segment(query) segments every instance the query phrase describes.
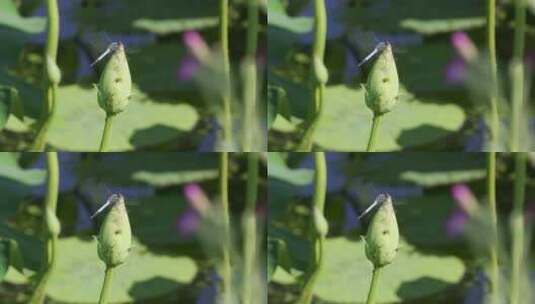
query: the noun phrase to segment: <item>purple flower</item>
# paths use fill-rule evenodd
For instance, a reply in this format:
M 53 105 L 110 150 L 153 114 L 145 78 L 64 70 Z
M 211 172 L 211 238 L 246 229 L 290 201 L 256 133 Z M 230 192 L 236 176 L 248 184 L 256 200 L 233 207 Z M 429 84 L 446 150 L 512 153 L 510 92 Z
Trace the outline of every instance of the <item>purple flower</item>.
M 208 58 L 210 54 L 210 50 L 208 46 L 200 34 L 196 31 L 187 31 L 182 36 L 184 44 L 185 44 L 189 51 L 198 61 L 203 62 Z
M 467 66 L 465 62 L 461 58 L 457 57 L 448 63 L 445 69 L 445 82 L 452 85 L 457 85 L 462 84 L 466 80 L 467 72 Z
M 452 238 L 460 237 L 459 236 L 463 234 L 464 228 L 464 227 L 468 221 L 469 217 L 466 213 L 459 209 L 455 209 L 448 219 L 446 223 L 446 231 L 448 236 Z
M 463 211 L 468 214 L 473 214 L 478 207 L 477 200 L 473 194 L 468 186 L 464 184 L 455 184 L 451 189 L 451 194 L 453 198 L 457 203 L 458 207 Z
M 182 58 L 179 69 L 178 69 L 177 73 L 177 77 L 179 81 L 187 81 L 192 79 L 199 69 L 200 65 L 198 61 L 193 56 L 189 55 L 185 56 L 187 57 Z
M 194 235 L 198 230 L 200 225 L 201 219 L 198 213 L 193 208 L 189 207 L 177 218 L 175 226 L 181 237 L 188 238 Z
M 464 59 L 466 62 L 470 62 L 474 60 L 478 55 L 478 51 L 475 45 L 469 37 L 465 32 L 454 32 L 451 37 L 451 41 L 452 45 L 460 57 Z
M 192 208 L 202 215 L 210 208 L 211 204 L 208 198 L 202 189 L 197 183 L 191 183 L 184 186 L 183 191 L 184 195 L 190 206 Z

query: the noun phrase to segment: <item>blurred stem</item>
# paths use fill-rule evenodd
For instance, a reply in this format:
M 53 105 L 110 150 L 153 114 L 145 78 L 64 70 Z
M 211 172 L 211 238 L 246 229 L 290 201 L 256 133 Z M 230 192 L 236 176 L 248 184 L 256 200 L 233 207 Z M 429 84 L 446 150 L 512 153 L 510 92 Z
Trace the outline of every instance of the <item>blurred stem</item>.
M 374 148 L 375 140 L 380 123 L 382 115 L 383 114 L 374 114 L 373 118 L 372 123 L 369 140 L 368 141 L 366 152 L 373 152 Z
M 314 0 L 314 41 L 311 64 L 311 71 L 313 71 L 313 79 L 314 83 L 313 96 L 313 100 L 310 107 L 310 111 L 305 124 L 305 131 L 302 140 L 298 146 L 297 151 L 306 152 L 312 151 L 314 138 L 314 133 L 322 113 L 323 107 L 323 98 L 325 85 L 328 77 L 326 68 L 323 63 L 327 36 L 327 14 L 324 0 Z
M 258 25 L 258 0 L 248 0 L 248 13 L 246 51 L 246 56 L 243 62 L 243 77 L 244 87 L 243 92 L 244 104 L 243 133 L 243 139 L 242 149 L 246 152 L 251 152 L 254 146 L 253 136 L 256 130 L 255 119 L 256 121 L 257 114 L 255 110 L 256 106 L 257 77 L 256 56 L 257 45 Z
M 108 297 L 109 291 L 111 288 L 112 275 L 113 267 L 107 266 L 106 267 L 105 274 L 103 284 L 102 286 L 98 304 L 103 304 L 107 303 L 107 299 Z
M 223 303 L 228 304 L 232 302 L 232 278 L 230 258 L 230 222 L 229 205 L 228 182 L 229 152 L 220 152 L 220 186 L 223 227 L 224 238 L 222 248 L 222 262 L 221 273 L 222 281 Z
M 47 191 L 45 199 L 45 210 L 43 218 L 43 227 L 46 229 L 45 234 L 46 236 L 43 256 L 45 261 L 43 264 L 40 274 L 38 276 L 39 280 L 33 293 L 29 303 L 34 304 L 41 304 L 44 302 L 46 291 L 46 286 L 53 271 L 56 263 L 57 241 L 59 233 L 59 222 L 56 216 L 57 203 L 59 184 L 59 168 L 57 152 L 47 152 L 46 155 L 47 177 Z
M 487 152 L 487 180 L 488 202 L 488 207 L 491 215 L 492 235 L 492 241 L 489 246 L 490 266 L 489 280 L 491 287 L 491 303 L 497 303 L 499 291 L 499 277 L 498 254 L 498 226 L 497 221 L 496 198 L 496 152 Z
M 366 304 L 374 304 L 375 302 L 375 297 L 376 291 L 381 269 L 380 267 L 374 267 L 372 274 L 372 278 L 368 295 L 367 299 Z
M 248 161 L 247 185 L 246 200 L 246 204 L 242 220 L 244 243 L 243 247 L 244 267 L 242 281 L 242 287 L 241 304 L 249 304 L 253 303 L 252 298 L 252 284 L 254 281 L 254 269 L 256 262 L 256 224 L 255 210 L 257 198 L 258 178 L 258 153 L 247 153 Z
M 229 43 L 228 38 L 229 34 L 228 5 L 229 7 L 228 0 L 220 0 L 220 14 L 219 19 L 221 51 L 223 62 L 224 82 L 225 82 L 222 95 L 223 107 L 223 123 L 222 121 L 223 129 L 223 151 L 228 151 L 232 144 L 232 127 L 231 104 L 231 89 L 230 70 L 229 47 Z
M 525 41 L 526 13 L 526 4 L 525 0 L 515 0 L 515 24 L 513 48 L 513 56 L 511 64 L 512 91 L 511 95 L 512 105 L 511 115 L 510 150 L 512 152 L 517 152 L 521 150 L 520 146 L 520 130 L 522 111 L 522 106 L 524 99 L 524 71 L 523 62 Z
M 46 144 L 46 134 L 52 122 L 56 109 L 56 92 L 58 84 L 50 79 L 48 70 L 47 69 L 48 65 L 45 65 L 44 80 L 46 87 L 44 90 L 44 100 L 41 115 L 39 119 L 36 135 L 31 146 L 31 151 L 44 151 Z M 45 63 L 47 58 L 51 58 L 55 66 L 56 62 L 59 39 L 59 14 L 57 2 L 56 0 L 46 0 L 47 18 L 47 38 L 45 48 Z
M 519 304 L 521 278 L 525 252 L 524 251 L 524 218 L 523 213 L 525 196 L 526 172 L 527 154 L 523 152 L 521 153 L 515 153 L 515 168 L 514 191 L 514 195 L 513 208 L 511 216 L 511 225 L 512 261 L 510 282 L 511 284 L 508 304 Z
M 495 0 L 487 0 L 487 40 L 489 52 L 489 63 L 491 75 L 490 113 L 490 151 L 497 151 L 499 144 L 499 128 L 498 97 L 497 63 L 496 54 L 496 38 L 495 40 L 496 32 L 496 5 Z
M 315 230 L 311 230 L 311 239 L 313 246 L 313 250 L 311 266 L 307 280 L 297 303 L 300 304 L 310 304 L 313 297 L 314 286 L 321 271 L 323 264 L 324 241 L 326 236 L 328 227 L 324 227 L 325 231 L 320 231 L 316 222 L 316 216 L 314 216 L 314 224 Z M 328 225 L 323 216 L 327 186 L 327 166 L 324 152 L 314 152 L 315 166 L 314 189 L 312 213 L 316 212 L 323 217 L 326 226 Z
M 111 134 L 112 122 L 115 115 L 111 114 L 106 114 L 106 117 L 100 144 L 99 151 L 100 152 L 104 152 L 108 149 L 109 143 L 110 137 L 111 139 Z

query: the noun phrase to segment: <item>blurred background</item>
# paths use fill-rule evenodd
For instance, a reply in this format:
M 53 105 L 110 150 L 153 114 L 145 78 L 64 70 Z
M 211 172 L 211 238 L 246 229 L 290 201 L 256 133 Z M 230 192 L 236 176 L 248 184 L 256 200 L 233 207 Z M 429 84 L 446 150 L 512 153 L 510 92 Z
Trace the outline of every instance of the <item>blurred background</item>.
M 326 153 L 328 187 L 324 213 L 329 225 L 329 233 L 324 244 L 324 263 L 314 288 L 315 303 L 364 303 L 369 289 L 372 265 L 365 255 L 363 238 L 368 224 L 365 216 L 362 221 L 358 218 L 381 192 L 392 195 L 400 233 L 400 244 L 396 259 L 383 270 L 376 295 L 376 303 L 458 303 L 475 304 L 484 303 L 488 285 L 486 269 L 490 230 L 486 194 L 486 164 L 484 155 L 477 153 L 399 153 Z M 294 303 L 301 291 L 304 277 L 309 268 L 312 249 L 309 235 L 313 186 L 314 162 L 312 154 L 271 152 L 269 156 L 268 189 L 268 257 L 269 303 Z M 509 286 L 511 244 L 510 216 L 513 203 L 514 159 L 512 154 L 498 154 L 497 203 L 500 240 L 498 245 L 501 271 L 501 286 Z M 535 286 L 535 247 L 532 241 L 535 212 L 535 155 L 531 153 L 528 166 L 525 207 L 523 214 L 526 239 L 526 258 L 523 262 L 520 303 L 533 303 L 530 296 Z
M 48 136 L 49 144 L 57 149 L 73 151 L 92 151 L 97 149 L 105 113 L 97 105 L 96 90 L 92 87 L 98 80 L 106 59 L 93 67 L 89 66 L 114 40 L 125 44 L 133 85 L 132 101 L 114 129 L 117 136 L 112 148 L 116 150 L 188 150 L 213 151 L 220 131 L 219 117 L 221 110 L 220 92 L 223 85 L 219 69 L 221 57 L 218 51 L 218 0 L 180 1 L 167 0 L 145 1 L 110 0 L 58 0 L 60 19 L 60 36 L 58 64 L 62 72 L 62 79 L 58 95 L 58 114 Z M 41 79 L 44 43 L 46 39 L 46 12 L 43 1 L 31 0 L 1 0 L 0 5 L 0 38 L 2 45 L 0 52 L 0 146 L 4 150 L 20 150 L 25 148 L 31 139 L 30 128 L 40 113 L 42 98 Z M 243 115 L 242 83 L 240 67 L 245 54 L 247 9 L 246 1 L 230 1 L 229 17 L 230 55 L 233 84 L 232 108 L 235 138 L 240 138 Z M 261 6 L 258 47 L 257 117 L 254 117 L 255 151 L 265 146 L 265 88 L 264 84 L 265 48 L 265 6 Z M 199 48 L 205 56 L 202 63 L 194 54 L 199 54 Z
M 133 247 L 125 263 L 116 268 L 109 303 L 188 303 L 213 304 L 221 282 L 216 271 L 218 265 L 222 228 L 213 218 L 218 218 L 220 199 L 218 184 L 218 153 L 124 153 L 92 154 L 60 153 L 60 190 L 57 212 L 62 228 L 58 243 L 57 264 L 47 288 L 48 303 L 96 303 L 102 285 L 104 264 L 97 256 L 97 243 L 95 239 L 104 216 L 90 217 L 112 193 L 122 193 L 125 198 L 133 236 Z M 0 246 L 0 303 L 27 303 L 33 289 L 31 283 L 34 275 L 41 265 L 43 246 L 41 239 L 45 184 L 44 156 L 40 154 L 0 153 Z M 235 280 L 235 290 L 239 290 L 241 279 L 242 244 L 241 219 L 245 202 L 247 159 L 246 154 L 230 154 L 229 183 L 232 233 L 233 238 L 232 257 Z M 256 215 L 257 222 L 258 262 L 250 279 L 254 294 L 266 299 L 265 266 L 265 231 L 266 208 L 265 165 L 260 164 Z

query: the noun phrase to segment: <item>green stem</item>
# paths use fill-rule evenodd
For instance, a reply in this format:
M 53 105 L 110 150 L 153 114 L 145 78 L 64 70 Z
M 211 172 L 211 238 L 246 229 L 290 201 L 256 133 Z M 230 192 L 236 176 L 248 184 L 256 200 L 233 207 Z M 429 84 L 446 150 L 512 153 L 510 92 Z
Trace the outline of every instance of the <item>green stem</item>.
M 316 229 L 311 231 L 311 238 L 314 248 L 312 258 L 311 269 L 309 269 L 309 273 L 307 281 L 306 281 L 299 299 L 297 303 L 302 304 L 308 304 L 312 302 L 314 286 L 321 271 L 323 264 L 324 241 L 326 236 L 328 227 L 323 227 L 324 231 L 320 228 L 318 228 L 318 223 L 315 222 L 318 219 L 314 218 L 314 225 Z M 313 212 L 318 212 L 323 216 L 327 187 L 327 166 L 324 152 L 314 152 L 315 168 L 313 204 L 312 208 Z M 326 226 L 328 224 L 323 217 Z
M 524 258 L 524 237 L 525 233 L 524 228 L 524 220 L 523 213 L 525 196 L 526 174 L 527 154 L 524 152 L 515 154 L 515 171 L 514 194 L 513 208 L 511 216 L 511 223 L 512 261 L 510 283 L 509 304 L 515 304 L 519 303 L 521 285 L 520 287 Z
M 489 279 L 491 287 L 491 303 L 496 303 L 498 299 L 499 285 L 498 247 L 498 229 L 496 203 L 496 152 L 489 152 L 487 155 L 487 180 L 488 202 L 488 207 L 491 215 L 492 233 L 492 241 L 489 245 L 490 267 Z
M 229 46 L 228 38 L 229 34 L 228 4 L 228 0 L 220 0 L 220 7 L 219 26 L 221 46 L 221 52 L 223 59 L 223 67 L 225 87 L 222 94 L 223 108 L 223 117 L 222 121 L 223 131 L 223 151 L 228 151 L 232 144 L 232 126 L 231 103 L 231 88 L 230 69 Z
M 103 304 L 107 303 L 107 299 L 111 288 L 112 275 L 113 271 L 113 267 L 106 266 L 105 274 L 103 284 L 101 290 L 98 304 Z
M 379 266 L 379 268 L 375 267 L 372 274 L 372 278 L 368 295 L 367 299 L 366 304 L 374 304 L 375 302 L 375 297 L 376 291 L 381 269 Z
M 257 73 L 256 60 L 257 41 L 258 29 L 258 0 L 248 0 L 248 14 L 246 48 L 246 56 L 243 62 L 243 77 L 244 87 L 243 91 L 244 105 L 243 132 L 243 139 L 242 148 L 244 152 L 251 152 L 254 146 L 254 141 L 253 136 L 255 132 L 256 128 L 255 122 L 257 114 L 255 110 L 256 108 Z
M 49 72 L 45 66 L 45 71 L 43 74 L 45 79 L 46 87 L 44 91 L 44 101 L 41 116 L 38 125 L 36 134 L 31 147 L 31 151 L 44 151 L 46 144 L 46 135 L 54 117 L 56 104 L 56 91 L 58 83 L 49 78 Z M 45 63 L 47 58 L 50 58 L 55 64 L 57 56 L 59 39 L 59 12 L 57 2 L 56 0 L 46 0 L 47 17 L 47 38 L 45 48 Z
M 497 151 L 499 144 L 499 123 L 498 100 L 498 87 L 497 70 L 496 47 L 496 13 L 495 0 L 487 0 L 487 40 L 489 53 L 488 59 L 491 72 L 491 84 L 490 107 L 490 147 L 489 151 Z
M 257 198 L 258 178 L 258 153 L 247 153 L 248 161 L 247 185 L 246 200 L 246 205 L 242 220 L 244 243 L 243 247 L 244 267 L 242 281 L 242 287 L 241 304 L 248 304 L 252 303 L 252 286 L 256 253 L 256 222 L 255 211 Z
M 113 115 L 107 114 L 106 117 L 100 144 L 99 151 L 100 152 L 104 152 L 108 149 L 111 136 L 111 134 L 112 122 L 115 115 Z
M 59 233 L 59 223 L 56 216 L 57 203 L 59 184 L 59 166 L 57 152 L 47 152 L 46 155 L 47 177 L 47 191 L 45 199 L 45 210 L 43 218 L 43 227 L 47 229 L 44 250 L 44 261 L 42 269 L 39 275 L 39 280 L 33 293 L 29 303 L 34 304 L 43 304 L 46 292 L 46 287 L 50 277 L 55 267 L 56 262 L 57 240 Z
M 512 90 L 511 94 L 512 106 L 511 114 L 510 151 L 517 152 L 521 150 L 520 145 L 521 140 L 520 135 L 520 130 L 522 111 L 522 107 L 524 100 L 524 73 L 523 60 L 525 43 L 526 21 L 526 4 L 525 0 L 515 0 L 515 26 L 513 48 L 513 56 L 511 64 Z
M 314 133 L 322 113 L 323 107 L 323 98 L 325 85 L 328 79 L 328 73 L 326 68 L 323 63 L 327 36 L 327 13 L 324 0 L 314 0 L 314 43 L 312 52 L 311 69 L 313 73 L 313 99 L 308 117 L 305 123 L 305 131 L 302 140 L 298 146 L 297 151 L 306 152 L 312 152 Z
M 220 152 L 220 186 L 223 228 L 224 238 L 222 248 L 222 262 L 221 273 L 222 281 L 223 303 L 228 304 L 232 302 L 232 277 L 230 257 L 230 216 L 229 205 L 228 182 L 228 178 L 229 156 L 228 152 Z
M 380 114 L 374 114 L 373 118 L 372 123 L 369 140 L 368 141 L 366 152 L 373 152 L 374 148 L 375 140 L 380 123 L 380 122 L 382 115 Z

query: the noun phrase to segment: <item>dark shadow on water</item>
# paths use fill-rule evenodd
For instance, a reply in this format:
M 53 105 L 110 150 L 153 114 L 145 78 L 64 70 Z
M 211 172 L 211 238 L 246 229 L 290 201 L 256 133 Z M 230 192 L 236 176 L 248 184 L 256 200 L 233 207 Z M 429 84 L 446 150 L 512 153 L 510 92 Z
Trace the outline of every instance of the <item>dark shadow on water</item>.
M 157 138 L 160 143 L 163 140 L 167 141 L 171 141 L 176 138 L 184 135 L 185 133 L 175 128 L 174 128 L 160 124 L 158 124 L 147 128 L 136 131 L 129 140 L 132 145 L 136 146 L 149 146 L 153 144 L 159 143 L 153 140 Z
M 451 134 L 452 132 L 448 130 L 438 127 L 426 124 L 425 124 L 409 130 L 406 130 L 402 132 L 397 140 L 398 144 L 403 147 L 412 146 L 416 146 L 421 145 L 422 141 L 430 137 L 434 138 L 441 137 L 445 137 Z
M 154 293 L 158 293 L 163 294 L 170 293 L 174 290 L 180 288 L 183 284 L 177 281 L 162 277 L 157 276 L 147 280 L 143 281 L 139 281 L 132 285 L 128 292 L 131 296 L 137 300 L 145 299 L 148 297 L 153 297 Z
M 446 295 L 451 293 L 443 291 L 447 290 L 453 286 L 449 283 L 435 278 L 427 277 L 422 277 L 415 280 L 403 282 L 399 288 L 396 293 L 399 297 L 404 299 L 404 304 L 406 299 L 410 299 L 416 297 L 421 297 L 423 296 L 428 299 L 437 299 L 442 296 L 437 296 L 437 292 L 438 293 L 444 294 L 444 298 L 448 296 Z

